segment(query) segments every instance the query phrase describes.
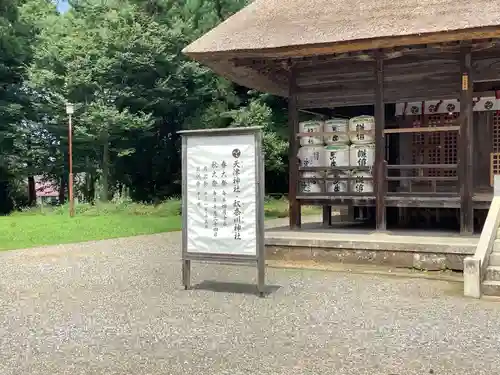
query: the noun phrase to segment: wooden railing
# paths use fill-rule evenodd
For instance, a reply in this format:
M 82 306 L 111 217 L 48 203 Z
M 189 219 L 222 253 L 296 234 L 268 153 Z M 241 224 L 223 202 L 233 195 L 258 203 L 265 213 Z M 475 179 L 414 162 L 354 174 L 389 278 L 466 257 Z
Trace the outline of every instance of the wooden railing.
M 388 186 L 387 195 L 394 196 L 447 196 L 459 194 L 459 189 L 458 164 L 411 164 L 409 165 L 390 165 L 386 166 L 386 179 Z M 450 176 L 429 176 L 427 172 L 431 170 L 449 171 Z M 417 171 L 418 175 L 410 175 L 412 171 Z M 399 175 L 394 174 L 398 171 Z
M 422 164 L 400 165 L 388 165 L 385 162 L 382 167 L 384 169 L 385 183 L 383 187 L 385 196 L 392 197 L 446 197 L 459 195 L 459 187 L 458 164 Z M 374 190 L 366 192 L 360 192 L 353 189 L 353 182 L 362 180 L 365 181 L 373 181 L 373 167 L 299 167 L 298 190 L 298 195 L 314 198 L 315 197 L 336 197 L 375 198 L 375 185 L 372 183 Z M 321 192 L 302 192 L 300 181 L 315 181 L 321 186 Z M 344 191 L 332 192 L 327 192 L 327 183 L 337 181 L 347 181 L 347 189 Z M 430 176 L 426 175 L 429 170 L 435 170 L 449 171 L 452 176 Z M 360 172 L 369 172 L 371 176 L 362 176 L 344 175 L 343 173 L 354 170 Z M 321 176 L 315 177 L 303 177 L 303 172 L 316 172 Z M 409 175 L 416 170 L 419 175 Z

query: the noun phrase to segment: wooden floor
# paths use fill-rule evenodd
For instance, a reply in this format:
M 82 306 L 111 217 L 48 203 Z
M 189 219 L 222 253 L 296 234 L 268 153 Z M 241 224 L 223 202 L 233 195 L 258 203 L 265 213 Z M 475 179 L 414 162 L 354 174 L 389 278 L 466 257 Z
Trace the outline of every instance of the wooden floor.
M 389 193 L 386 197 L 386 207 L 404 207 L 449 208 L 460 208 L 460 196 L 457 194 L 424 197 L 418 197 L 407 195 L 400 195 L 396 193 Z M 352 202 L 355 206 L 375 207 L 375 195 L 360 196 L 346 195 L 341 196 L 324 196 L 318 195 L 314 196 L 302 195 L 297 196 L 297 199 L 303 204 L 322 205 L 327 204 L 338 205 L 346 204 Z M 489 209 L 493 196 L 493 192 L 492 188 L 482 188 L 475 191 L 473 195 L 474 209 Z
M 477 209 L 489 209 L 491 202 L 493 199 L 493 188 L 489 187 L 487 188 L 480 188 L 475 190 L 473 196 L 474 208 Z

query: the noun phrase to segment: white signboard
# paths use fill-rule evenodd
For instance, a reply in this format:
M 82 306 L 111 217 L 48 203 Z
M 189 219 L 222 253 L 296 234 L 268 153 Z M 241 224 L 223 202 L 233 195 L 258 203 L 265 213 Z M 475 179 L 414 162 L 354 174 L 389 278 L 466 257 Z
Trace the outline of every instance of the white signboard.
M 186 168 L 186 175 L 187 239 L 187 253 L 196 253 L 239 255 L 257 256 L 258 249 L 257 232 L 257 192 L 256 179 L 257 175 L 256 154 L 256 138 L 254 134 L 241 134 L 200 136 L 192 134 L 188 137 L 185 144 Z

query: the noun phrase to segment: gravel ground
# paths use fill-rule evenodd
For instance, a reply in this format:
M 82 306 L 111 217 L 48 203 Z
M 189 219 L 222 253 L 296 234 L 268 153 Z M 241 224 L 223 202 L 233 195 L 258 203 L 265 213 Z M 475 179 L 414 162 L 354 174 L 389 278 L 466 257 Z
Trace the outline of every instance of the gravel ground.
M 159 235 L 0 253 L 0 374 L 54 375 L 63 374 L 129 375 L 178 374 L 355 374 L 496 374 L 500 365 L 500 303 L 466 299 L 461 296 L 461 283 L 315 271 L 267 269 L 268 284 L 275 286 L 267 299 L 252 295 L 256 272 L 254 268 L 193 264 L 193 283 L 203 283 L 199 289 L 183 291 L 180 284 L 180 233 Z

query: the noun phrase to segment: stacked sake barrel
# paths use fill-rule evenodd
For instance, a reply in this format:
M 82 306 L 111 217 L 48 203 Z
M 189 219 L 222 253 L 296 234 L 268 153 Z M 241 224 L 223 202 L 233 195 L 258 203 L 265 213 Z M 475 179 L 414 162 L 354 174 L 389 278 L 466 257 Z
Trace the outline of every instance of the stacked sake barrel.
M 368 171 L 363 171 L 356 168 L 362 167 L 373 167 L 375 159 L 375 148 L 374 139 L 371 133 L 366 133 L 364 132 L 374 130 L 375 124 L 374 116 L 360 116 L 349 119 L 349 130 L 351 146 L 350 147 L 350 165 L 352 169 L 352 177 L 360 177 L 352 180 L 352 192 L 364 193 L 369 192 L 373 192 L 373 180 L 364 180 L 363 177 L 367 177 L 371 178 L 372 174 Z
M 369 180 L 363 180 L 362 177 L 371 177 L 371 173 L 367 171 L 360 171 L 358 167 L 372 167 L 374 163 L 374 141 L 372 135 L 364 132 L 374 130 L 374 118 L 370 116 L 359 116 L 349 120 L 336 118 L 324 121 L 314 121 L 300 122 L 300 133 L 311 135 L 301 137 L 298 158 L 301 167 L 350 167 L 350 170 L 330 172 L 326 177 L 331 179 L 348 177 L 352 173 L 352 177 L 361 177 L 360 179 L 352 180 L 351 191 L 356 192 L 373 192 L 373 183 Z M 319 172 L 303 172 L 302 177 L 310 180 L 302 180 L 300 186 L 300 192 L 305 193 L 336 192 L 348 192 L 348 180 L 329 180 L 324 187 L 318 180 L 312 180 L 316 178 L 321 179 L 324 175 Z M 322 133 L 329 133 L 323 137 Z
M 325 142 L 326 144 L 324 154 L 326 166 L 331 167 L 350 167 L 349 138 L 348 130 L 349 122 L 347 119 L 341 119 L 335 118 L 325 121 L 324 128 L 324 133 L 330 133 L 331 135 L 325 136 Z M 326 192 L 348 192 L 348 180 L 329 180 L 326 184 Z M 328 178 L 341 178 L 349 176 L 349 170 L 332 172 L 327 175 Z
M 324 143 L 322 134 L 323 130 L 323 121 L 308 121 L 299 123 L 299 132 L 310 134 L 310 136 L 305 136 L 300 138 L 300 146 L 298 154 L 299 163 L 301 167 L 324 167 Z M 322 192 L 322 187 L 320 182 L 316 180 L 300 180 L 300 192 L 305 193 L 318 193 Z M 301 178 L 320 178 L 322 173 L 315 172 L 303 172 Z M 319 135 L 315 135 L 315 133 L 319 133 Z

